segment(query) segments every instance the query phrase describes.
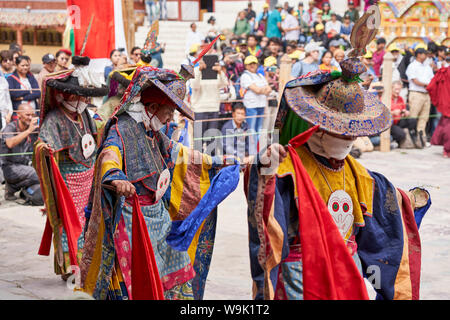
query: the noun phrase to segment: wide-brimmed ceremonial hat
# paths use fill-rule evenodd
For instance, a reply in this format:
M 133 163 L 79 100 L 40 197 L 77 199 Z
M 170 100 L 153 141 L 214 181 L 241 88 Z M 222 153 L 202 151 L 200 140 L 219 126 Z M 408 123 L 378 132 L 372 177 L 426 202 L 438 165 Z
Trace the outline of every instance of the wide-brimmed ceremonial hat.
M 381 102 L 377 96 L 364 90 L 359 83 L 359 75 L 367 70 L 358 58 L 350 58 L 340 62 L 342 72 L 332 72 L 320 70 L 291 81 L 286 84 L 276 123 L 277 128 L 282 129 L 286 112 L 282 109 L 290 108 L 302 119 L 313 125 L 319 125 L 321 129 L 335 134 L 354 137 L 375 135 L 388 129 L 391 125 L 391 114 L 388 108 Z

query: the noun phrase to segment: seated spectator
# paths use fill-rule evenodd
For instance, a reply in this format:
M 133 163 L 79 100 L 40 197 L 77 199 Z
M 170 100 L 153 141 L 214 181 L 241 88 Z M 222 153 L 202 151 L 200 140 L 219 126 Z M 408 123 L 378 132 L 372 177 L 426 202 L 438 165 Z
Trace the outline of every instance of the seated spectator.
M 15 64 L 13 61 L 13 56 L 12 51 L 8 50 L 2 50 L 1 52 L 0 50 L 1 67 L 1 71 L 6 79 L 7 78 L 15 71 Z
M 66 49 L 63 48 L 58 51 L 55 56 L 56 58 L 56 63 L 55 72 L 58 72 L 63 70 L 67 70 L 69 66 L 69 62 L 71 55 L 72 57 L 72 53 L 70 50 Z
M 319 68 L 320 70 L 329 71 L 338 71 L 338 68 L 335 66 L 331 64 L 332 58 L 333 60 L 333 55 L 331 51 L 326 51 L 322 56 L 321 61 L 321 65 L 320 63 Z
M 239 39 L 235 37 L 233 37 L 230 41 L 230 47 L 235 51 L 237 51 L 237 48 L 239 43 Z
M 0 129 L 4 128 L 11 120 L 12 114 L 13 114 L 13 110 L 11 100 L 8 83 L 1 70 L 0 71 L 0 102 L 1 100 L 0 107 Z M 1 164 L 1 159 L 0 162 Z
M 305 47 L 305 58 L 301 61 L 296 62 L 292 67 L 291 74 L 292 78 L 297 78 L 308 73 L 319 69 L 319 57 L 321 48 L 318 44 L 314 42 L 309 42 Z
M 393 117 L 393 123 L 391 127 L 391 135 L 393 140 L 397 142 L 400 148 L 408 148 L 407 143 L 411 141 L 416 145 L 417 136 L 416 129 L 417 121 L 416 119 L 408 118 L 410 114 L 403 99 L 400 95 L 400 92 L 403 86 L 401 81 L 396 81 L 392 83 L 391 113 Z M 407 128 L 411 139 L 407 139 L 407 135 L 403 129 Z M 418 146 L 415 145 L 417 149 Z
M 265 36 L 264 35 L 261 39 L 261 42 L 260 40 L 259 45 L 262 51 L 263 51 L 267 48 L 269 40 L 269 38 Z
M 15 193 L 21 191 L 21 197 L 31 201 L 35 205 L 43 205 L 42 197 L 39 186 L 39 180 L 34 168 L 31 165 L 32 155 L 14 155 L 5 157 L 2 159 L 2 169 L 6 183 L 5 194 L 5 199 L 9 201 L 17 200 Z M 27 103 L 22 103 L 18 108 L 18 119 L 9 123 L 3 131 L 1 142 L 1 153 L 10 154 L 19 154 L 33 152 L 33 145 L 37 138 L 37 134 L 34 131 L 38 129 L 38 119 L 35 115 L 34 109 Z
M 325 23 L 331 20 L 332 11 L 331 10 L 330 4 L 328 2 L 324 2 L 323 4 L 322 2 L 322 9 L 323 13 L 322 17 Z
M 227 121 L 222 128 L 224 155 L 231 155 L 239 158 L 242 165 L 249 164 L 252 155 L 256 154 L 256 150 L 253 152 L 249 152 L 255 148 L 254 138 L 249 131 L 248 123 L 245 121 L 246 115 L 246 109 L 242 103 L 240 102 L 234 104 L 232 111 L 232 119 Z
M 265 111 L 267 104 L 267 97 L 271 94 L 272 90 L 264 76 L 258 73 L 257 74 L 258 64 L 258 59 L 253 56 L 248 56 L 244 62 L 246 70 L 245 70 L 240 79 L 241 91 L 241 97 L 243 97 L 243 103 L 246 108 L 247 117 L 251 117 L 247 121 L 249 128 L 255 132 L 259 132 L 262 126 L 263 121 L 262 117 Z
M 336 49 L 333 54 L 333 57 L 336 62 L 336 65 L 339 66 L 338 70 L 339 68 L 340 70 L 340 64 L 345 58 L 345 54 L 344 50 L 340 49 Z
M 341 21 L 337 20 L 337 16 L 336 13 L 332 12 L 331 13 L 331 19 L 325 23 L 325 33 L 327 33 L 328 34 L 331 30 L 335 30 L 339 35 L 341 32 L 341 25 L 342 25 Z
M 244 60 L 246 56 L 250 55 L 249 50 L 248 52 L 248 47 L 246 38 L 240 38 L 238 41 L 238 45 L 236 49 L 236 50 L 240 55 L 242 60 Z
M 251 29 L 251 27 L 246 18 L 246 14 L 245 11 L 240 11 L 238 14 L 233 30 L 233 34 L 235 37 L 242 38 L 246 38 L 249 33 L 250 35 Z
M 28 56 L 19 56 L 16 60 L 17 69 L 7 80 L 8 82 L 13 109 L 15 112 L 20 104 L 28 102 L 33 108 L 35 111 L 38 107 L 38 100 L 41 96 L 41 92 L 38 83 L 36 79 L 30 71 L 30 67 L 31 61 Z M 15 120 L 17 116 L 13 113 L 13 120 Z
M 248 35 L 247 40 L 247 49 L 249 53 L 250 54 L 258 58 L 262 55 L 262 51 L 259 45 L 258 44 L 257 38 L 256 36 L 251 34 L 252 35 Z
M 291 41 L 287 43 L 286 48 L 286 54 L 291 54 L 297 50 L 297 43 L 295 41 Z
M 205 42 L 209 43 L 213 41 L 220 33 L 221 35 L 221 29 L 217 26 L 216 22 L 216 18 L 213 16 L 212 16 L 208 19 L 207 24 L 208 22 L 208 28 L 207 33 L 205 38 Z M 216 42 L 214 45 L 214 48 L 216 48 Z
M 133 64 L 137 64 L 141 58 L 141 48 L 137 46 L 136 46 L 132 48 L 130 55 L 130 63 Z
M 244 65 L 242 61 L 240 61 L 239 57 L 235 51 L 229 47 L 223 50 L 223 56 L 222 61 L 224 62 L 224 66 L 225 68 L 227 77 L 233 84 L 234 85 L 238 83 L 240 77 L 245 70 Z M 235 88 L 238 90 L 239 92 L 239 88 Z
M 269 39 L 269 40 L 267 48 L 270 55 L 277 59 L 277 66 L 281 65 L 280 64 L 280 60 L 282 56 L 282 51 L 281 53 L 282 48 L 282 44 L 280 39 L 275 37 L 273 37 Z
M 328 37 L 326 33 L 324 32 L 325 30 L 323 29 L 325 29 L 323 24 L 318 24 L 315 26 L 315 30 L 312 35 L 312 40 L 315 42 L 320 42 L 322 46 L 326 46 L 328 42 Z
M 359 13 L 357 9 L 355 8 L 355 4 L 353 0 L 350 0 L 348 3 L 348 10 L 345 11 L 344 16 L 344 17 L 347 16 L 350 18 L 351 22 L 355 23 L 359 18 Z
M 43 66 L 36 78 L 38 82 L 40 88 L 42 89 L 42 82 L 46 75 L 55 71 L 56 65 L 56 57 L 51 54 L 47 54 L 42 57 L 42 60 Z

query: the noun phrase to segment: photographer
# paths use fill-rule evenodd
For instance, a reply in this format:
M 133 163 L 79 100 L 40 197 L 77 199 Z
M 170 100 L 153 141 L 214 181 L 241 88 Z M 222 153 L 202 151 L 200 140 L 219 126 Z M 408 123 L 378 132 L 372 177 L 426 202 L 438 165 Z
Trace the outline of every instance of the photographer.
M 15 154 L 13 155 L 4 157 L 2 163 L 2 169 L 6 183 L 5 194 L 5 200 L 11 201 L 17 199 L 15 193 L 21 190 L 21 197 L 35 205 L 42 205 L 42 196 L 40 191 L 39 182 L 35 169 L 31 165 L 31 160 L 32 156 L 24 154 L 33 151 L 33 145 L 37 138 L 38 119 L 32 106 L 27 103 L 23 103 L 17 108 L 18 119 L 9 123 L 2 132 L 1 147 L 1 154 Z

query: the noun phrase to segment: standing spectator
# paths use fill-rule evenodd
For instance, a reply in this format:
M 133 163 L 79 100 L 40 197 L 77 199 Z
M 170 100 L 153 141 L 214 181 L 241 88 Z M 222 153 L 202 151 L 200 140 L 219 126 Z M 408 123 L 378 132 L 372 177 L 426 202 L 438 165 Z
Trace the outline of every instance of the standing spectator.
M 106 82 L 107 80 L 109 75 L 112 71 L 117 69 L 119 65 L 121 58 L 121 52 L 118 50 L 117 49 L 113 49 L 110 53 L 110 57 L 111 65 L 105 67 L 104 72 L 104 76 Z
M 245 70 L 241 77 L 240 82 L 243 99 L 243 103 L 246 108 L 247 117 L 251 117 L 247 119 L 247 121 L 250 130 L 254 132 L 259 132 L 262 126 L 264 112 L 267 105 L 267 97 L 272 91 L 271 87 L 269 86 L 265 77 L 257 72 L 258 66 L 258 59 L 253 56 L 249 56 L 244 60 Z
M 191 106 L 195 114 L 196 121 L 194 124 L 194 138 L 203 138 L 207 130 L 212 129 L 221 130 L 218 126 L 218 121 L 203 121 L 201 120 L 216 119 L 219 117 L 220 100 L 220 90 L 228 86 L 228 79 L 218 63 L 211 68 L 217 72 L 217 79 L 202 79 L 202 71 L 207 67 L 204 61 L 200 59 L 199 66 L 194 68 L 195 78 L 190 80 L 190 86 L 192 90 L 191 101 Z M 203 142 L 206 140 L 195 140 L 194 147 L 197 150 L 203 150 Z
M 385 49 L 386 41 L 384 38 L 378 38 L 376 42 L 377 47 L 375 53 L 374 51 L 372 59 L 373 63 L 373 67 L 376 75 L 379 79 L 381 76 L 380 69 L 383 62 L 383 58 L 385 53 Z
M 392 83 L 391 113 L 393 117 L 393 124 L 391 127 L 391 133 L 393 140 L 397 142 L 400 148 L 406 148 L 405 144 L 408 140 L 404 128 L 407 128 L 412 140 L 415 144 L 417 135 L 416 130 L 417 120 L 409 117 L 410 113 L 408 109 L 407 111 L 406 105 L 403 99 L 400 95 L 401 90 L 403 86 L 401 81 L 396 81 Z
M 56 63 L 55 72 L 57 72 L 68 69 L 68 64 L 72 53 L 70 50 L 66 49 L 63 48 L 58 51 L 55 56 L 56 58 Z
M 255 35 L 248 35 L 247 40 L 247 49 L 249 53 L 250 54 L 258 58 L 262 55 L 262 51 L 258 43 L 257 39 Z
M 272 90 L 268 98 L 268 103 L 264 113 L 265 115 L 263 121 L 262 128 L 269 131 L 273 130 L 274 125 L 277 111 L 278 111 L 277 106 L 278 106 L 277 97 L 279 89 L 279 70 L 277 66 L 277 60 L 273 56 L 269 56 L 263 61 L 264 65 L 264 75 L 268 84 Z
M 308 73 L 319 69 L 319 57 L 321 48 L 318 44 L 314 42 L 309 42 L 305 47 L 305 58 L 301 61 L 295 63 L 292 68 L 291 75 L 293 78 L 297 78 Z
M 245 14 L 245 18 L 249 21 L 256 18 L 256 14 L 254 10 L 253 9 L 251 1 L 249 1 L 248 4 L 247 9 L 244 9 Z
M 163 64 L 162 55 L 165 51 L 166 44 L 164 43 L 160 44 L 159 42 L 156 42 L 156 47 L 153 52 L 152 50 L 151 56 L 152 58 L 152 63 L 155 62 L 152 65 L 158 68 L 163 68 Z
M 130 60 L 131 64 L 137 64 L 141 58 L 141 48 L 137 46 L 136 46 L 132 48 L 130 55 Z
M 312 39 L 314 42 L 321 43 L 322 46 L 326 46 L 328 42 L 328 38 L 325 32 L 324 33 L 325 29 L 323 24 L 317 24 L 315 27 L 315 31 L 312 36 Z
M 341 25 L 340 31 L 341 37 L 347 41 L 348 42 L 350 42 L 350 38 L 351 32 L 353 28 L 354 24 L 351 20 L 350 15 L 346 14 L 345 14 L 343 18 L 343 22 Z
M 39 85 L 36 79 L 30 71 L 30 67 L 31 59 L 27 56 L 19 56 L 16 61 L 17 68 L 15 72 L 7 79 L 9 86 L 11 99 L 14 111 L 16 111 L 19 105 L 23 103 L 29 103 L 36 111 L 38 104 L 38 100 L 41 96 Z M 13 113 L 13 119 L 15 120 L 17 116 Z
M 156 0 L 143 0 L 143 1 L 145 4 L 146 11 L 147 17 L 149 21 L 149 25 L 151 26 L 153 22 L 156 18 Z
M 249 23 L 245 16 L 245 11 L 240 11 L 238 14 L 233 30 L 233 34 L 234 36 L 239 38 L 243 38 L 250 34 L 251 28 Z
M 13 121 L 8 124 L 3 131 L 3 135 L 1 141 L 1 153 L 12 154 L 17 154 L 17 155 L 4 157 L 2 161 L 2 168 L 6 182 L 5 195 L 5 199 L 11 201 L 17 199 L 15 193 L 19 191 L 30 194 L 37 189 L 40 194 L 39 185 L 39 180 L 35 170 L 31 165 L 31 155 L 18 155 L 19 154 L 33 152 L 33 145 L 37 138 L 37 135 L 35 131 L 38 127 L 37 121 L 38 119 L 35 115 L 34 108 L 27 103 L 23 103 L 17 107 L 18 117 L 17 121 Z M 27 191 L 25 190 L 30 187 L 33 188 Z M 40 202 L 42 202 L 42 196 L 40 196 Z
M 329 21 L 326 22 L 325 27 L 325 33 L 327 33 L 327 34 L 333 30 L 335 30 L 339 35 L 341 32 L 341 25 L 342 25 L 341 21 L 337 20 L 337 16 L 336 13 L 332 12 L 331 11 L 330 17 L 331 17 Z
M 437 61 L 436 66 L 437 64 L 437 69 L 439 69 L 443 67 L 447 67 L 450 65 L 446 60 L 446 54 L 449 50 L 446 46 L 440 45 L 442 46 L 438 46 L 437 51 Z
M 309 32 L 308 15 L 306 11 L 303 7 L 303 3 L 299 1 L 298 5 L 297 14 L 297 18 L 299 23 L 300 31 L 299 29 L 300 33 L 299 41 L 304 43 L 307 41 L 307 37 Z
M 335 66 L 331 64 L 332 58 L 333 60 L 333 55 L 331 51 L 326 51 L 322 56 L 321 61 L 321 65 L 320 63 L 319 68 L 320 70 L 329 71 L 338 71 L 338 68 Z
M 374 69 L 373 71 L 372 53 L 371 51 L 367 51 L 367 53 L 362 57 L 362 61 L 367 71 L 360 75 L 360 78 L 364 81 L 360 84 L 367 90 L 368 90 L 372 82 L 378 82 L 378 79 L 376 75 Z
M 281 25 L 283 30 L 285 34 L 285 38 L 286 42 L 293 41 L 298 41 L 300 36 L 300 28 L 298 19 L 293 15 L 295 11 L 294 8 L 290 7 L 287 14 Z
M 4 77 L 7 78 L 15 71 L 15 64 L 13 61 L 13 56 L 12 51 L 8 50 L 3 50 L 1 51 L 0 52 L 1 66 L 1 70 L 2 72 Z
M 307 15 L 308 20 L 307 21 L 308 25 L 312 25 L 315 20 L 316 22 L 316 15 L 319 10 L 316 6 L 315 4 L 315 0 L 309 0 L 308 5 L 308 9 L 306 13 Z M 320 10 L 321 12 L 323 11 L 321 10 Z
M 222 128 L 224 155 L 231 155 L 239 158 L 242 164 L 246 164 L 250 162 L 250 156 L 256 154 L 256 151 L 250 153 L 251 149 L 255 149 L 255 143 L 253 143 L 254 137 L 250 135 L 248 131 L 249 129 L 248 124 L 245 120 L 246 116 L 246 107 L 240 102 L 234 104 L 232 111 L 232 119 L 227 121 Z
M 434 75 L 431 67 L 424 63 L 427 57 L 427 50 L 420 48 L 415 51 L 415 60 L 409 64 L 406 72 L 409 82 L 409 95 L 408 99 L 411 117 L 415 118 L 418 117 L 416 130 L 422 148 L 425 147 L 425 129 L 429 117 L 430 107 L 430 97 L 426 89 L 427 86 L 431 81 Z
M 50 54 L 47 54 L 42 57 L 42 60 L 43 66 L 36 78 L 40 88 L 42 89 L 42 82 L 44 78 L 47 74 L 52 73 L 55 71 L 56 65 L 56 59 L 54 55 Z
M 159 0 L 159 6 L 160 16 L 160 20 L 167 20 L 167 0 Z
M 287 1 L 285 1 L 281 11 L 280 14 L 283 15 L 287 15 L 289 11 L 289 2 Z
M 189 51 L 192 45 L 195 44 L 200 44 L 200 45 L 204 44 L 205 38 L 203 34 L 197 31 L 197 26 L 195 23 L 191 23 L 190 27 L 191 29 L 188 34 L 187 36 L 186 49 L 186 53 L 189 53 Z
M 331 13 L 332 15 L 330 4 L 328 2 L 324 2 L 322 5 L 322 9 L 323 13 L 322 17 L 324 22 L 326 23 L 327 22 L 330 20 L 331 20 Z
M 245 70 L 244 65 L 238 58 L 238 56 L 235 51 L 230 48 L 225 48 L 223 52 L 223 60 L 226 71 L 227 78 L 233 83 L 233 85 L 239 82 L 239 79 L 242 74 Z M 236 91 L 239 91 L 238 87 Z
M 267 24 L 269 13 L 269 6 L 266 2 L 263 5 L 263 11 L 256 17 L 254 29 L 255 30 L 255 34 L 260 37 L 264 36 L 266 33 Z
M 357 9 L 355 8 L 355 4 L 353 0 L 350 0 L 348 3 L 348 10 L 345 11 L 344 16 L 348 15 L 351 21 L 351 22 L 355 23 L 359 18 L 359 13 Z
M 281 5 L 276 4 L 275 9 L 270 12 L 268 19 L 266 35 L 269 38 L 274 37 L 281 38 L 282 34 L 281 33 L 281 24 L 282 20 L 281 15 L 280 13 L 282 8 Z
M 0 129 L 4 128 L 11 120 L 11 117 L 13 113 L 13 110 L 11 100 L 8 83 L 1 70 L 0 71 L 0 118 L 1 116 L 0 123 Z
M 212 16 L 207 20 L 208 25 L 207 36 L 206 34 L 205 42 L 208 43 L 212 42 L 220 33 L 221 35 L 221 29 L 217 26 L 216 22 L 216 18 L 213 16 Z M 215 50 L 217 47 L 217 43 L 215 43 L 214 46 Z

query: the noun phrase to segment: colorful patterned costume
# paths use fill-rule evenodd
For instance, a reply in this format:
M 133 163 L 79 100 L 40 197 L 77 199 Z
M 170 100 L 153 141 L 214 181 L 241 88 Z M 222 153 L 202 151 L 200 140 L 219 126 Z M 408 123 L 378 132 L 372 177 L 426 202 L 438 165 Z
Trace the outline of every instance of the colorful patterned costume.
M 97 125 L 91 117 L 87 108 L 82 113 L 77 115 L 77 120 L 72 119 L 68 113 L 64 111 L 55 97 L 62 93 L 78 96 L 101 96 L 107 93 L 107 87 L 93 88 L 84 88 L 79 85 L 77 77 L 73 75 L 74 70 L 71 70 L 49 75 L 43 82 L 43 88 L 44 96 L 42 100 L 39 138 L 35 145 L 33 159 L 33 164 L 39 177 L 47 214 L 47 222 L 39 253 L 45 255 L 49 254 L 52 232 L 55 256 L 55 273 L 65 277 L 73 271 L 81 258 L 84 243 L 82 231 L 85 221 L 84 209 L 88 202 L 92 181 L 96 151 L 95 140 L 91 140 L 93 153 L 86 159 L 83 154 L 82 143 L 82 136 L 87 134 L 95 138 L 97 134 Z M 70 228 L 68 236 L 67 229 Z M 51 152 L 47 147 L 51 147 Z
M 423 216 L 431 204 L 428 192 L 417 188 L 408 193 L 396 188 L 381 174 L 370 172 L 349 155 L 340 164 L 335 170 L 329 159 L 312 152 L 308 144 L 309 137 L 319 128 L 334 135 L 355 137 L 376 134 L 389 128 L 391 121 L 389 110 L 371 94 L 362 90 L 358 83 L 358 75 L 365 71 L 358 59 L 350 58 L 341 62 L 342 73 L 319 71 L 288 82 L 284 91 L 275 126 L 280 132 L 280 143 L 288 146 L 288 155 L 275 171 L 269 174 L 263 174 L 260 164 L 249 166 L 245 174 L 245 192 L 247 197 L 251 269 L 255 299 L 369 299 L 363 277 L 370 278 L 377 293 L 377 299 L 418 299 L 420 280 L 420 241 L 418 227 Z M 343 191 L 350 196 L 353 209 L 349 211 L 349 204 L 339 199 L 330 202 L 332 190 Z M 425 200 L 418 204 L 419 195 Z
M 191 236 L 182 250 L 178 245 L 175 250 L 167 241 L 169 234 L 173 236 L 174 226 L 171 220 L 177 221 L 185 219 L 197 206 L 209 188 L 212 178 L 222 163 L 222 159 L 201 154 L 171 140 L 161 132 L 147 131 L 143 123 L 137 121 L 128 114 L 127 108 L 139 95 L 146 96 L 148 87 L 155 95 L 155 100 L 163 96 L 171 96 L 172 101 L 176 101 L 178 110 L 187 116 L 192 116 L 180 98 L 184 96 L 185 85 L 180 76 L 171 71 L 148 67 L 138 68 L 120 106 L 112 116 L 106 126 L 96 165 L 93 190 L 88 210 L 88 222 L 86 231 L 85 248 L 81 265 L 82 289 L 97 299 L 142 299 L 134 296 L 132 265 L 133 210 L 131 198 L 117 197 L 115 192 L 106 187 L 111 180 L 128 180 L 135 186 L 156 262 L 158 275 L 161 281 L 165 299 L 202 299 L 214 243 L 216 218 L 216 210 L 207 215 L 200 226 L 196 226 Z M 170 173 L 170 185 L 160 201 L 155 196 L 160 175 L 166 167 Z

